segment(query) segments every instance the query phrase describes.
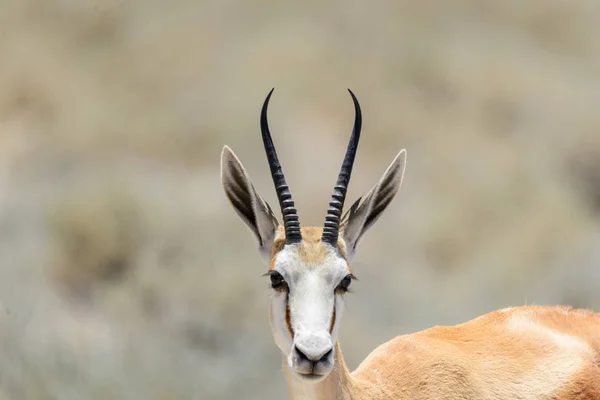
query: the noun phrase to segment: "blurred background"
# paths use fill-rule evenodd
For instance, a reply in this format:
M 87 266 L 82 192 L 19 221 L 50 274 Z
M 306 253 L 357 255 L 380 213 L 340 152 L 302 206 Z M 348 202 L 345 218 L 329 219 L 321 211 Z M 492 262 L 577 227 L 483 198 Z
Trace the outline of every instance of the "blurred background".
M 359 279 L 348 298 L 340 339 L 350 368 L 354 368 L 375 346 L 395 336 L 438 325 L 460 323 L 494 309 L 523 304 L 563 304 L 600 310 L 600 12 L 598 2 L 557 0 L 320 2 L 104 0 L 5 0 L 0 2 L 0 399 L 175 399 L 286 399 L 280 352 L 271 339 L 267 314 L 269 287 L 253 236 L 229 206 L 219 182 L 219 163 L 222 146 L 228 143 L 244 163 L 258 190 L 273 205 L 277 204 L 262 147 L 258 123 L 259 110 L 270 87 L 277 87 L 270 108 L 271 129 L 304 225 L 321 225 L 353 123 L 353 108 L 346 87 L 356 92 L 364 111 L 363 133 L 347 204 L 370 189 L 400 149 L 408 149 L 407 171 L 401 193 L 362 242 L 353 267 Z

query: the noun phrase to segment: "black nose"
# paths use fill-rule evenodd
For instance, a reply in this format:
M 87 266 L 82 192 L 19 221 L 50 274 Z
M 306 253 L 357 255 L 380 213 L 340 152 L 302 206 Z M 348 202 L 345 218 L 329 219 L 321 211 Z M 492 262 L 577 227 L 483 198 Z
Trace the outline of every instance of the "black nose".
M 310 362 L 311 364 L 315 364 L 319 362 L 324 361 L 329 357 L 333 350 L 333 348 L 328 351 L 324 354 L 320 356 L 316 357 L 310 357 L 308 356 L 304 353 L 296 346 L 294 346 L 294 350 L 299 360 L 304 361 Z

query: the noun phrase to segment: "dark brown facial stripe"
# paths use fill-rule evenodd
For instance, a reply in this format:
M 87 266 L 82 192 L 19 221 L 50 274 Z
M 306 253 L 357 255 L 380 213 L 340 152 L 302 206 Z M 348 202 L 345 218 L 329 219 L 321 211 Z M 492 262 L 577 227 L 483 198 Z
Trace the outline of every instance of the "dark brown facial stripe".
M 291 323 L 291 315 L 290 313 L 289 302 L 286 306 L 286 312 L 285 317 L 286 325 L 292 339 L 293 341 L 294 336 L 294 332 Z
M 332 333 L 335 325 L 336 319 L 336 309 L 335 304 L 334 304 L 331 321 L 329 330 L 330 334 Z

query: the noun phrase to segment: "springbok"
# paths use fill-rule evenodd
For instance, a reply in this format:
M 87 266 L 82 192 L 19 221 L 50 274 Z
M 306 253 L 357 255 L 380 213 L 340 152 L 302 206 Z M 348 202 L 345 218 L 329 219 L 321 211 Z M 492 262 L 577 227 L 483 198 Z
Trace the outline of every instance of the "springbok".
M 398 192 L 405 170 L 406 150 L 400 151 L 376 184 L 366 195 L 358 199 L 342 217 L 342 211 L 360 136 L 362 118 L 359 103 L 350 90 L 356 113 L 353 130 L 327 212 L 323 228 L 300 226 L 298 215 L 275 150 L 267 123 L 267 110 L 272 89 L 262 107 L 260 122 L 265 150 L 283 217 L 283 227 L 279 224 L 271 208 L 256 191 L 247 172 L 230 148 L 225 145 L 221 157 L 221 179 L 226 195 L 237 213 L 257 238 L 260 253 L 268 265 L 268 275 L 273 290 L 270 305 L 270 322 L 273 336 L 284 357 L 283 367 L 291 399 L 600 399 L 600 314 L 568 307 L 526 306 L 498 310 L 455 326 L 438 326 L 416 333 L 397 337 L 379 346 L 351 374 L 344 361 L 338 339 L 344 296 L 354 278 L 350 265 L 361 237 L 376 221 Z

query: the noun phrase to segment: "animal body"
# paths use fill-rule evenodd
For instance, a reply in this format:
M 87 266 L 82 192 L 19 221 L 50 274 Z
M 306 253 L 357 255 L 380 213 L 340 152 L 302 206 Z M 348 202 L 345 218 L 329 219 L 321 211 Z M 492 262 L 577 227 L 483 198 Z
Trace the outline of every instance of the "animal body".
M 351 373 L 345 365 L 338 338 L 343 309 L 342 298 L 354 279 L 351 264 L 358 244 L 364 233 L 371 228 L 396 195 L 401 185 L 406 163 L 406 150 L 399 152 L 374 187 L 342 214 L 347 189 L 360 136 L 362 118 L 359 102 L 350 90 L 356 113 L 354 126 L 343 163 L 331 198 L 323 227 L 301 227 L 297 211 L 276 153 L 267 122 L 267 110 L 272 90 L 264 102 L 260 118 L 262 137 L 284 222 L 280 225 L 271 208 L 256 191 L 247 172 L 231 149 L 224 147 L 221 162 L 221 177 L 224 190 L 234 209 L 256 237 L 259 251 L 268 266 L 266 273 L 273 287 L 269 315 L 273 337 L 283 356 L 283 365 L 290 399 L 352 399 L 356 400 L 411 399 L 511 399 L 600 400 L 600 313 L 566 307 L 526 306 L 498 310 L 455 326 L 437 326 L 414 334 L 399 336 L 379 346 Z

